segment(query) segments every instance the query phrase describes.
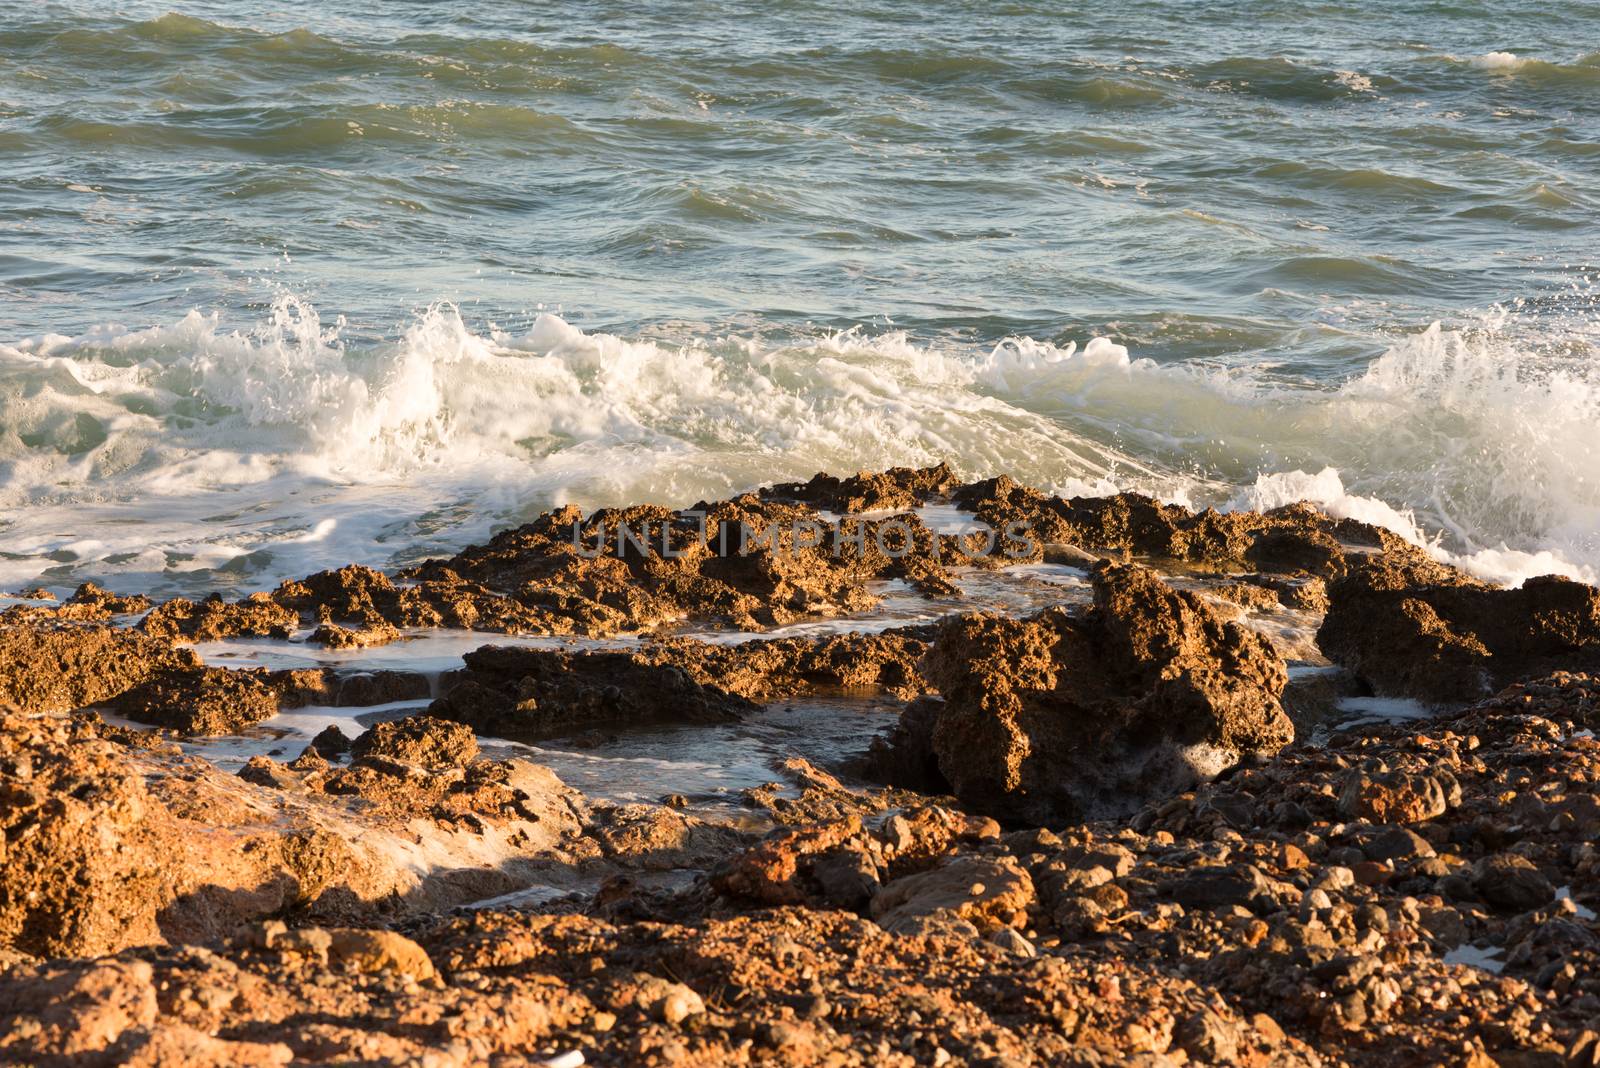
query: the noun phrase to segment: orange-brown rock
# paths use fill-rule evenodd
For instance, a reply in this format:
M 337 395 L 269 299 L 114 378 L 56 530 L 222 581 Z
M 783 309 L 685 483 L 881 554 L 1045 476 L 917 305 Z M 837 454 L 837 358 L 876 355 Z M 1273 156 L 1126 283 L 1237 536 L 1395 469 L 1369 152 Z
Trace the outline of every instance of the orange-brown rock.
M 195 668 L 199 663 L 190 651 L 175 649 L 169 642 L 123 628 L 45 623 L 0 626 L 0 701 L 11 701 L 27 712 L 65 711 L 107 701 L 167 670 Z
M 1170 795 L 1222 770 L 1248 751 L 1274 751 L 1292 739 L 1292 728 L 1278 701 L 1288 677 L 1284 664 L 1264 638 L 1218 618 L 1199 596 L 1172 588 L 1142 567 L 1103 565 L 1094 571 L 1095 605 L 1081 617 L 1055 608 L 1026 621 L 981 614 L 950 619 L 938 631 L 923 671 L 943 696 L 942 705 L 918 708 L 915 723 L 932 729 L 922 736 L 901 725 L 905 756 L 888 762 L 916 768 L 930 751 L 943 778 L 967 806 L 1003 819 L 1039 823 L 1092 813 L 1130 811 L 1151 798 Z

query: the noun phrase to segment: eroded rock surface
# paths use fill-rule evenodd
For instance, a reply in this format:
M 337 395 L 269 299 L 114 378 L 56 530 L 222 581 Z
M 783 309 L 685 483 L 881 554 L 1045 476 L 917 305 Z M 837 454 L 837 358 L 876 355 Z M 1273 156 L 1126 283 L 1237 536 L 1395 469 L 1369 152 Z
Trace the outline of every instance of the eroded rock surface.
M 465 723 L 478 733 L 517 739 L 537 739 L 602 725 L 623 724 L 728 722 L 754 710 L 755 705 L 716 686 L 698 684 L 679 668 L 657 665 L 628 652 L 574 652 L 489 645 L 464 656 L 466 668 L 448 680 L 446 692 L 429 707 L 429 715 Z
M 1600 668 L 1600 589 L 1556 576 L 1532 579 L 1517 589 L 1502 589 L 1478 582 L 1456 570 L 1430 561 L 1386 555 L 1365 563 L 1329 586 L 1329 609 L 1316 638 L 1324 653 L 1385 694 L 1405 696 L 1436 704 L 1477 699 L 1513 681 L 1559 669 L 1586 670 Z
M 8 701 L 29 712 L 67 711 L 111 699 L 167 670 L 198 668 L 198 661 L 189 651 L 175 649 L 169 642 L 122 628 L 47 623 L 0 626 L 0 701 Z
M 918 705 L 902 722 L 895 747 L 905 752 L 880 757 L 879 767 L 928 768 L 927 753 L 957 797 L 977 810 L 1012 821 L 1049 822 L 1066 818 L 1131 810 L 1150 798 L 1174 794 L 1236 762 L 1243 753 L 1275 750 L 1292 740 L 1292 728 L 1278 701 L 1288 677 L 1285 666 L 1265 638 L 1223 621 L 1196 595 L 1172 589 L 1146 568 L 1103 564 L 1093 574 L 1095 605 L 1082 617 L 1053 609 L 1025 621 L 983 614 L 950 619 L 938 631 L 923 671 L 942 696 L 942 703 Z

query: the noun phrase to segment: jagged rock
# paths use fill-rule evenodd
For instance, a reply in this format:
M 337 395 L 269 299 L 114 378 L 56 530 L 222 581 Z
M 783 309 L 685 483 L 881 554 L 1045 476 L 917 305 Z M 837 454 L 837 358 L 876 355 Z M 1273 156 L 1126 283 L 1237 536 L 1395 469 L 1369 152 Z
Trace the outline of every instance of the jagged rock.
M 349 746 L 353 760 L 374 757 L 392 759 L 429 768 L 444 767 L 464 767 L 478 755 L 478 744 L 471 728 L 459 723 L 428 716 L 419 715 L 377 724 L 357 738 Z
M 216 594 L 197 604 L 181 597 L 161 604 L 148 613 L 139 625 L 142 630 L 155 636 L 198 642 L 214 641 L 243 636 L 287 639 L 293 635 L 299 624 L 299 616 L 271 599 L 267 594 L 258 593 L 234 603 L 228 603 Z
M 0 612 L 0 623 L 99 622 L 108 620 L 116 616 L 134 614 L 148 610 L 151 605 L 150 598 L 142 595 L 117 595 L 91 582 L 84 582 L 67 601 L 56 605 L 54 596 L 43 590 L 30 591 L 23 598 L 41 603 L 11 606 Z
M 698 684 L 679 668 L 653 665 L 634 654 L 619 652 L 569 653 L 555 650 L 486 646 L 464 656 L 465 670 L 452 676 L 453 685 L 428 708 L 429 715 L 466 723 L 479 733 L 521 739 L 546 737 L 598 725 L 662 722 L 708 723 L 732 721 L 755 709 L 754 705 L 715 686 Z
M 1292 739 L 1292 728 L 1278 700 L 1287 679 L 1286 667 L 1265 639 L 1219 619 L 1197 595 L 1172 589 L 1143 567 L 1103 565 L 1094 571 L 1095 605 L 1082 617 L 1054 608 L 1026 621 L 981 615 L 954 618 L 941 626 L 923 670 L 945 699 L 935 713 L 923 705 L 911 726 L 902 721 L 904 754 L 895 763 L 916 768 L 930 750 L 944 779 L 965 805 L 1001 818 L 1036 824 L 1091 813 L 1128 812 L 1150 799 L 1178 792 L 1232 764 L 1246 751 L 1274 751 Z M 931 719 L 932 731 L 925 739 L 913 732 Z
M 926 689 L 917 666 L 927 647 L 927 628 L 893 630 L 874 634 L 846 634 L 817 638 L 757 640 L 728 645 L 683 638 L 663 638 L 643 646 L 637 655 L 642 662 L 680 668 L 699 684 L 716 686 L 730 693 L 756 701 L 765 701 L 815 691 L 883 690 L 909 700 Z
M 863 471 L 846 479 L 820 473 L 807 482 L 778 484 L 760 492 L 765 499 L 803 503 L 843 514 L 890 509 L 900 510 L 912 508 L 933 498 L 944 496 L 959 485 L 955 474 L 945 462 L 932 467 L 920 469 L 900 467 L 877 473 Z
M 1243 566 L 1288 574 L 1305 573 L 1329 578 L 1344 572 L 1348 563 L 1344 544 L 1367 548 L 1386 548 L 1403 544 L 1395 534 L 1351 520 L 1334 520 L 1305 505 L 1293 505 L 1264 513 L 1194 511 L 1133 493 L 1065 499 L 1044 494 L 1003 475 L 955 489 L 952 498 L 996 530 L 1025 529 L 1034 540 L 1098 550 L 1120 550 L 1148 557 L 1214 565 Z
M 199 662 L 190 651 L 176 649 L 167 641 L 122 628 L 44 624 L 0 627 L 0 701 L 11 701 L 27 712 L 66 711 L 108 701 L 165 670 L 197 668 Z
M 932 795 L 949 793 L 950 786 L 939 766 L 938 755 L 933 748 L 933 731 L 945 706 L 942 698 L 922 697 L 908 703 L 896 723 L 886 732 L 872 739 L 865 770 L 874 779 L 892 786 Z
M 164 672 L 119 696 L 113 705 L 120 714 L 137 722 L 169 728 L 190 735 L 236 734 L 246 727 L 274 716 L 278 711 L 278 693 L 261 672 L 201 667 Z
M 1499 589 L 1476 581 L 1460 572 L 1412 554 L 1386 553 L 1328 585 L 1329 608 L 1316 640 L 1324 653 L 1381 692 L 1439 704 L 1478 698 L 1513 681 L 1557 669 L 1584 670 L 1600 666 L 1600 589 L 1555 576 L 1531 579 L 1518 589 Z
M 403 636 L 397 627 L 385 620 L 378 620 L 360 627 L 347 627 L 333 622 L 324 622 L 314 630 L 308 641 L 335 649 L 357 649 L 381 646 L 400 640 Z

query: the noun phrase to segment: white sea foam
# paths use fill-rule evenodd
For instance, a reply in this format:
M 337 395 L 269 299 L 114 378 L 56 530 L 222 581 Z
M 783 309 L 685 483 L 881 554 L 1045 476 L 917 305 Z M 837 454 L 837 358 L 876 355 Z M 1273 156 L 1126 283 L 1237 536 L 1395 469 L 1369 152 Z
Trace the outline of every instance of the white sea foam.
M 108 577 L 127 589 L 230 581 L 248 587 L 350 560 L 392 563 L 447 549 L 560 502 L 592 506 L 650 500 L 684 505 L 772 480 L 946 459 L 971 478 L 1002 472 L 1068 495 L 1136 489 L 1183 503 L 1262 508 L 1305 498 L 1331 513 L 1380 524 L 1498 581 L 1555 571 L 1592 579 L 1600 553 L 1600 376 L 1593 362 L 1524 349 L 1491 326 L 1470 336 L 1432 328 L 1403 340 L 1340 388 L 1271 386 L 1257 370 L 1162 366 L 1104 338 L 1064 347 L 1020 337 L 980 351 L 853 331 L 783 344 L 717 336 L 666 343 L 582 331 L 555 315 L 541 315 L 525 333 L 470 328 L 452 306 L 430 308 L 393 343 L 352 343 L 304 302 L 284 296 L 257 328 L 240 333 L 197 311 L 171 326 L 132 331 L 108 325 L 77 338 L 46 336 L 0 345 L 0 588 Z
M 1473 66 L 1492 71 L 1515 71 L 1525 65 L 1530 61 L 1523 57 L 1519 57 L 1512 53 L 1503 51 L 1496 51 L 1473 57 L 1470 61 Z

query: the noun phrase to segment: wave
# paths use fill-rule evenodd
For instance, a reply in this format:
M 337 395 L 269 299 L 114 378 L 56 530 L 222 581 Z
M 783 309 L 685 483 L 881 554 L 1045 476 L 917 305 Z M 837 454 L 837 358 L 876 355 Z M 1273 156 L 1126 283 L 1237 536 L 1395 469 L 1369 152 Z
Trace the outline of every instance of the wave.
M 949 461 L 970 478 L 1004 472 L 1064 494 L 1134 489 L 1196 504 L 1261 508 L 1297 499 L 1385 525 L 1503 582 L 1552 571 L 1592 578 L 1600 564 L 1600 372 L 1583 338 L 1540 348 L 1499 322 L 1468 333 L 1432 327 L 1400 341 L 1342 387 L 1287 384 L 1272 366 L 1158 365 L 1103 337 L 1080 348 L 1015 337 L 989 350 L 915 343 L 907 334 L 848 332 L 784 340 L 693 335 L 671 342 L 583 331 L 554 314 L 542 314 L 523 332 L 471 328 L 452 305 L 430 307 L 395 341 L 357 344 L 300 298 L 281 296 L 265 321 L 241 333 L 196 310 L 174 325 L 137 331 L 108 326 L 76 338 L 45 336 L 0 345 L 0 508 L 11 517 L 0 585 L 123 575 L 126 585 L 169 586 L 191 580 L 255 585 L 351 560 L 393 564 L 443 550 L 567 500 L 589 507 L 649 500 L 681 505 L 815 472 Z

